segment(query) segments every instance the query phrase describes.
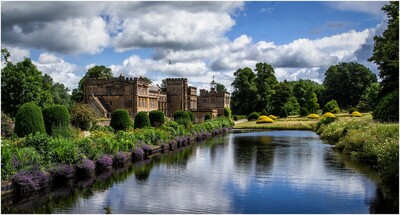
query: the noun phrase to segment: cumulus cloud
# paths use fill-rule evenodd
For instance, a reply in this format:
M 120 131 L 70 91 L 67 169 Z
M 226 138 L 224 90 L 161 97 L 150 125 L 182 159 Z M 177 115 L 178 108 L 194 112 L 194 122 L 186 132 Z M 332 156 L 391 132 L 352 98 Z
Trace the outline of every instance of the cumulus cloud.
M 43 53 L 39 56 L 38 61 L 32 61 L 37 66 L 38 70 L 42 71 L 44 74 L 48 74 L 52 77 L 54 82 L 58 82 L 63 84 L 71 90 L 77 88 L 79 80 L 82 78 L 75 74 L 79 71 L 79 67 L 77 65 L 69 63 L 51 53 Z
M 10 59 L 8 60 L 14 63 L 18 62 L 23 61 L 25 57 L 30 57 L 30 51 L 31 50 L 18 47 L 6 47 L 10 54 Z
M 352 11 L 366 13 L 381 16 L 385 15 L 381 9 L 384 5 L 388 3 L 387 1 L 336 1 L 334 2 L 330 2 L 326 4 L 328 4 L 335 8 L 339 10 L 348 11 Z

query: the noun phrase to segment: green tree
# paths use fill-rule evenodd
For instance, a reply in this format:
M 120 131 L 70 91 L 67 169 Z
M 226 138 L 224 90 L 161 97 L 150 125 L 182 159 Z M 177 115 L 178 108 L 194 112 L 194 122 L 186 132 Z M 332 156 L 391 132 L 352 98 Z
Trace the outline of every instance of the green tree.
M 284 108 L 284 104 L 293 96 L 293 92 L 290 85 L 287 81 L 285 81 L 277 84 L 274 89 L 275 91 L 275 93 L 271 100 L 272 104 L 272 113 L 275 115 L 280 115 L 280 111 L 283 106 Z
M 231 100 L 231 104 L 232 112 L 236 114 L 243 115 L 247 115 L 252 112 L 253 112 L 254 108 L 254 102 L 257 98 L 257 88 L 254 83 L 255 75 L 250 68 L 239 68 L 234 74 L 235 78 L 232 84 L 233 88 L 234 86 L 234 90 L 232 93 Z
M 7 64 L 9 62 L 8 60 L 10 56 L 10 51 L 9 53 L 8 49 L 4 48 L 2 49 L 1 50 L 1 60 Z
M 294 96 L 293 96 L 288 99 L 288 100 L 283 106 L 286 110 L 289 115 L 298 115 L 300 112 L 300 106 L 297 100 Z
M 312 92 L 313 91 L 308 91 L 306 97 L 306 102 L 305 106 L 308 112 L 311 113 L 316 113 L 318 111 L 319 107 L 318 101 L 316 93 Z
M 374 36 L 374 48 L 373 53 L 369 61 L 372 61 L 376 63 L 380 72 L 379 75 L 382 80 L 381 83 L 382 88 L 380 92 L 380 98 L 391 92 L 398 89 L 399 77 L 399 1 L 393 1 L 383 7 L 382 9 L 386 14 L 388 18 L 387 24 L 387 28 L 381 36 Z
M 14 65 L 13 63 L 9 62 L 7 64 L 2 70 L 1 75 L 1 107 L 3 112 L 11 116 L 15 116 L 16 112 L 22 104 L 29 102 L 34 102 L 42 108 L 49 104 L 53 104 L 52 103 L 51 93 L 49 92 L 44 84 L 42 74 L 31 61 L 29 58 L 25 58 L 22 62 L 19 62 Z
M 95 113 L 93 109 L 90 105 L 86 104 L 75 104 L 75 105 L 71 107 L 70 116 L 71 124 L 74 126 L 83 130 L 89 130 L 96 122 Z
M 274 88 L 276 84 L 278 84 L 273 67 L 270 64 L 260 62 L 256 64 L 256 70 L 255 68 L 256 74 L 255 83 L 257 90 L 257 97 L 255 110 L 260 111 L 265 108 L 268 112 L 272 110 L 271 101 L 271 97 L 273 96 L 274 92 Z
M 78 87 L 78 88 L 73 90 L 71 99 L 78 103 L 83 101 L 84 97 L 83 96 L 84 84 L 86 80 L 86 79 L 90 78 L 103 79 L 112 78 L 112 71 L 111 69 L 106 67 L 103 65 L 97 65 L 89 69 L 79 82 Z
M 23 137 L 29 134 L 33 134 L 37 132 L 42 133 L 46 133 L 46 131 L 43 117 L 41 109 L 33 102 L 29 102 L 22 105 L 21 106 L 18 110 L 15 117 L 15 132 L 19 137 Z
M 219 93 L 221 92 L 225 92 L 228 90 L 226 88 L 223 84 L 217 83 L 216 87 L 216 91 Z
M 333 99 L 337 100 L 339 107 L 347 109 L 348 107 L 357 105 L 359 102 L 361 97 L 365 92 L 366 89 L 373 83 L 377 82 L 376 75 L 363 65 L 353 62 L 348 63 L 340 63 L 337 65 L 330 66 L 326 72 L 323 84 L 325 85 L 325 97 L 330 100 Z

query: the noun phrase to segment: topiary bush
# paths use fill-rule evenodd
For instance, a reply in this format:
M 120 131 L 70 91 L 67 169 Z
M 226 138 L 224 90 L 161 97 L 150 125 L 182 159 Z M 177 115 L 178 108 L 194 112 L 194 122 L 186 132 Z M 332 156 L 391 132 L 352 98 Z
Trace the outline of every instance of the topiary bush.
M 275 120 L 279 117 L 277 117 L 273 115 L 271 115 L 267 116 L 273 120 Z
M 354 117 L 362 117 L 363 115 L 357 111 L 355 111 L 351 113 L 351 116 Z
M 47 134 L 52 135 L 53 133 L 53 129 L 60 128 L 65 128 L 69 126 L 70 119 L 70 115 L 67 109 L 64 105 L 51 105 L 47 107 L 42 111 L 42 112 L 46 130 Z
M 75 104 L 71 109 L 70 111 L 71 115 L 71 124 L 74 126 L 83 130 L 89 130 L 96 122 L 95 113 L 91 106 L 86 104 Z
M 192 123 L 194 123 L 195 122 L 195 118 L 193 113 L 191 111 L 187 111 L 188 114 Z
M 283 108 L 283 106 L 280 110 L 280 115 L 278 115 L 282 118 L 284 118 L 288 117 L 288 113 L 286 109 L 287 108 Z
M 257 120 L 259 118 L 259 114 L 256 112 L 252 112 L 254 113 L 249 114 L 247 118 L 249 120 L 247 121 Z
M 270 118 L 266 116 L 263 115 L 261 116 L 256 120 L 256 124 L 265 123 L 273 123 L 273 120 Z
M 150 124 L 150 122 L 149 117 L 147 113 L 145 112 L 138 112 L 135 117 L 134 123 L 134 127 L 135 129 L 138 128 L 143 128 L 152 126 Z
M 230 120 L 232 116 L 231 117 L 232 113 L 232 112 L 230 108 L 229 107 L 225 107 L 224 110 L 224 116 L 229 118 Z
M 38 132 L 40 133 L 44 133 L 46 132 L 42 113 L 40 108 L 33 102 L 29 102 L 22 105 L 18 110 L 15 119 L 15 132 L 19 137 L 23 137 L 29 134 Z
M 149 118 L 151 126 L 156 127 L 157 127 L 161 126 L 164 122 L 165 121 L 164 117 L 164 113 L 162 111 L 158 110 L 154 110 L 149 112 Z
M 399 94 L 398 90 L 395 90 L 382 98 L 376 107 L 373 112 L 373 119 L 376 120 L 383 122 L 398 122 L 399 120 L 399 105 L 398 107 L 399 101 Z
M 337 102 L 336 100 L 332 100 L 327 103 L 326 104 L 323 109 L 323 113 L 329 112 L 334 113 L 339 113 L 341 112 Z
M 303 117 L 308 115 L 309 114 L 307 109 L 303 107 L 300 109 L 300 116 L 304 116 Z
M 132 124 L 129 116 L 129 112 L 125 109 L 116 109 L 113 114 L 110 122 L 110 126 L 116 131 L 121 130 L 127 130 Z
M 180 110 L 179 110 L 174 113 L 174 121 L 178 123 L 179 124 L 184 125 L 186 127 L 190 124 L 192 124 L 192 122 L 188 113 L 188 112 Z
M 307 117 L 311 119 L 317 119 L 320 117 L 316 114 L 309 114 Z

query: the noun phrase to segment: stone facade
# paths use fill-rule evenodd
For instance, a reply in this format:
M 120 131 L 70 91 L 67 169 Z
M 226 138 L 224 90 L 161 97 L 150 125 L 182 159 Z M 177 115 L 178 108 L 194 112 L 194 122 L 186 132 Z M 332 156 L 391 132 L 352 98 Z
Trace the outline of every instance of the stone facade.
M 122 76 L 108 79 L 86 79 L 84 87 L 84 101 L 92 106 L 96 110 L 96 114 L 101 117 L 107 118 L 111 117 L 111 113 L 118 109 L 126 109 L 132 117 L 138 112 L 143 111 L 148 112 L 154 110 L 159 110 L 163 111 L 165 115 L 170 117 L 178 110 L 185 110 L 197 112 L 196 116 L 199 115 L 201 121 L 201 114 L 205 115 L 208 111 L 214 117 L 215 113 L 222 116 L 224 107 L 229 107 L 229 92 L 218 93 L 212 88 L 210 92 L 204 89 L 200 90 L 200 96 L 197 96 L 197 88 L 189 86 L 186 78 L 170 78 L 166 79 L 166 88 L 162 89 L 160 87 L 150 85 L 142 78 L 126 78 Z

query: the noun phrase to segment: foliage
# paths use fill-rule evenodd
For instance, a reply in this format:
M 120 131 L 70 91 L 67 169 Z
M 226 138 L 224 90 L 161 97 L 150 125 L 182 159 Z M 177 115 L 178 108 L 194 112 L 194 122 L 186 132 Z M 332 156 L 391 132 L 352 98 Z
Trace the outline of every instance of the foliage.
M 26 137 L 24 142 L 23 145 L 25 147 L 33 147 L 42 157 L 43 155 L 43 160 L 46 162 L 42 164 L 49 165 L 51 161 L 52 148 L 51 145 L 51 138 L 47 135 L 44 133 L 36 133 L 34 134 L 30 134 Z
M 326 104 L 325 105 L 323 109 L 323 113 L 330 112 L 335 113 L 339 113 L 341 112 L 339 108 L 338 104 L 336 100 L 332 100 L 330 101 Z
M 127 163 L 129 159 L 129 155 L 127 153 L 123 152 L 117 152 L 114 156 L 113 161 L 113 165 L 117 167 L 121 167 L 125 165 L 125 163 Z
M 306 108 L 302 107 L 301 109 L 300 107 L 300 116 L 307 116 L 309 114 Z
M 373 83 L 372 85 L 367 88 L 365 93 L 362 97 L 358 105 L 356 106 L 359 106 L 362 101 L 366 102 L 369 108 L 364 111 L 369 111 L 374 109 L 379 102 L 380 99 L 379 94 L 380 88 L 380 84 L 378 83 Z
M 348 113 L 351 114 L 356 111 L 357 111 L 357 109 L 353 107 L 351 107 L 350 109 L 349 107 Z
M 68 92 L 71 91 L 61 83 L 55 83 L 51 88 L 52 99 L 54 104 L 57 104 L 67 106 L 65 107 L 69 108 L 71 104 L 71 94 L 70 96 Z
M 51 159 L 53 163 L 76 164 L 75 163 L 80 159 L 81 155 L 79 152 L 79 149 L 77 145 L 74 141 L 70 139 L 59 138 L 55 138 L 51 140 L 50 147 L 49 147 L 51 151 Z
M 270 118 L 264 115 L 263 115 L 259 117 L 256 121 L 257 124 L 264 123 L 273 123 L 274 121 Z
M 13 176 L 12 181 L 12 185 L 17 192 L 21 194 L 23 194 L 34 191 L 37 191 L 44 188 L 48 184 L 49 180 L 49 177 L 44 172 L 35 170 L 37 171 L 20 172 Z
M 268 117 L 272 119 L 273 120 L 277 120 L 275 119 L 279 118 L 274 115 L 269 115 Z
M 398 104 L 397 106 L 395 105 L 399 103 L 399 91 L 394 91 L 388 94 L 383 98 L 380 101 L 373 112 L 373 118 L 376 120 L 384 122 L 398 122 L 399 120 L 399 113 Z
M 259 114 L 256 112 L 252 112 L 254 113 L 249 114 L 247 118 L 249 121 L 253 120 L 257 120 L 259 118 Z
M 43 117 L 41 110 L 35 103 L 31 102 L 22 105 L 18 110 L 15 119 L 15 132 L 19 137 L 23 137 L 29 134 L 38 132 L 41 133 L 46 133 Z
M 289 116 L 290 115 L 298 115 L 300 111 L 300 107 L 299 103 L 298 103 L 296 98 L 292 96 L 293 97 L 290 97 L 288 101 L 285 103 L 283 107 L 287 110 Z
M 318 101 L 316 93 L 309 91 L 308 92 L 306 96 L 306 107 L 308 111 L 308 112 L 315 113 L 317 112 L 320 106 L 318 103 Z
M 361 97 L 365 92 L 368 87 L 373 83 L 377 82 L 376 75 L 364 66 L 358 63 L 352 62 L 347 63 L 340 63 L 337 65 L 330 66 L 326 72 L 323 84 L 326 86 L 325 97 L 328 99 L 335 99 L 338 103 L 340 108 L 346 108 L 350 106 L 356 106 L 359 102 Z
M 351 115 L 354 117 L 362 117 L 363 115 L 357 111 L 354 111 L 354 113 L 353 111 Z
M 288 117 L 288 113 L 285 107 L 282 107 L 280 110 L 279 117 L 283 118 L 287 118 Z
M 205 114 L 204 119 L 206 121 L 213 119 L 212 118 L 210 114 Z
M 83 130 L 88 130 L 96 123 L 95 114 L 95 113 L 91 106 L 90 106 L 86 104 L 75 104 L 71 109 L 71 124 L 74 126 Z
M 108 155 L 103 155 L 101 156 L 97 159 L 96 164 L 97 165 L 99 169 L 108 169 L 112 168 L 113 164 L 113 158 Z
M 378 66 L 379 72 L 379 76 L 381 79 L 381 89 L 379 95 L 382 98 L 388 94 L 394 91 L 398 91 L 399 79 L 399 12 L 399 1 L 393 1 L 383 7 L 382 9 L 386 14 L 388 18 L 387 21 L 387 27 L 381 36 L 377 35 L 374 38 L 374 46 L 373 53 L 369 61 L 375 62 Z M 398 103 L 393 103 L 394 108 L 390 108 L 399 110 Z
M 186 127 L 192 124 L 192 122 L 190 118 L 190 114 L 189 116 L 188 112 L 181 110 L 179 110 L 174 113 L 174 121 L 181 125 L 184 125 Z
M 193 112 L 189 111 L 187 111 L 188 114 L 192 123 L 195 123 L 195 118 Z
M 229 120 L 232 116 L 231 117 L 232 112 L 230 108 L 228 107 L 224 107 L 224 116 L 229 118 Z
M 257 63 L 255 67 L 256 77 L 254 81 L 254 83 L 257 89 L 257 100 L 253 100 L 251 104 L 255 102 L 255 110 L 260 111 L 265 108 L 269 113 L 273 108 L 271 106 L 271 99 L 275 92 L 274 91 L 275 85 L 277 85 L 278 84 L 273 67 L 266 63 L 260 62 L 258 63 Z
M 14 123 L 11 117 L 10 117 L 6 114 L 2 112 L 1 113 L 1 135 L 2 139 L 11 137 L 14 132 Z
M 233 118 L 235 121 L 243 119 L 247 119 L 247 116 L 245 115 L 234 115 Z
M 333 114 L 329 112 L 327 112 L 323 114 L 321 118 L 335 118 L 337 117 Z
M 145 112 L 138 112 L 135 117 L 134 123 L 134 127 L 135 129 L 138 128 L 143 128 L 152 126 L 150 124 L 150 122 L 149 117 L 147 113 Z
M 117 131 L 120 130 L 124 130 L 128 129 L 131 125 L 132 123 L 129 116 L 129 112 L 125 109 L 116 109 L 113 114 L 110 122 L 110 126 L 115 130 Z
M 135 147 L 135 149 L 132 153 L 132 157 L 133 161 L 136 161 L 143 160 L 144 156 L 144 152 L 142 148 L 138 147 Z
M 259 124 L 255 121 L 251 121 L 237 124 L 233 127 L 236 129 L 266 129 L 287 130 L 312 130 L 315 128 L 316 122 L 307 120 L 308 121 L 304 121 L 304 119 L 298 119 L 300 120 L 286 121 L 275 121 L 272 123 L 263 123 Z
M 92 160 L 85 158 L 84 158 L 80 160 L 76 166 L 77 168 L 77 172 L 79 176 L 81 176 L 85 177 L 93 174 L 95 170 L 95 164 Z
M 12 117 L 14 117 L 18 109 L 24 104 L 28 102 L 35 102 L 38 106 L 43 107 L 48 104 L 52 104 L 52 100 L 50 91 L 46 90 L 43 81 L 42 73 L 39 71 L 29 58 L 25 58 L 24 60 L 15 64 L 8 62 L 5 67 L 1 71 L 1 109 L 4 113 L 8 114 Z
M 289 101 L 289 100 L 293 95 L 293 91 L 289 83 L 290 82 L 285 81 L 283 82 L 281 82 L 275 86 L 274 91 L 275 89 L 275 93 L 273 97 L 272 98 L 272 105 L 273 107 L 271 112 L 276 115 L 280 115 L 282 107 L 284 107 L 285 103 Z M 288 111 L 285 108 L 286 112 Z
M 252 112 L 254 108 L 253 104 L 257 99 L 257 88 L 254 82 L 256 76 L 250 68 L 246 67 L 247 68 L 239 68 L 234 74 L 235 78 L 232 84 L 233 88 L 234 86 L 234 91 L 232 92 L 231 99 L 231 106 L 233 113 L 238 114 L 246 115 Z
M 66 107 L 62 105 L 51 105 L 47 107 L 42 111 L 47 134 L 52 135 L 53 133 L 53 128 L 60 127 L 68 127 L 70 122 L 70 116 L 68 111 Z
M 58 164 L 54 170 L 53 171 L 53 176 L 57 179 L 61 178 L 62 179 L 71 178 L 73 177 L 75 173 L 75 169 L 73 165 L 65 164 Z
M 266 110 L 264 109 L 263 109 L 260 114 L 262 117 L 262 115 L 267 116 L 268 116 L 268 114 Z
M 220 83 L 216 83 L 216 92 L 219 93 L 226 92 L 227 91 L 226 87 L 222 84 Z
M 149 118 L 151 126 L 155 127 L 159 127 L 163 124 L 165 120 L 164 117 L 164 113 L 162 111 L 158 110 L 154 110 L 149 112 Z

